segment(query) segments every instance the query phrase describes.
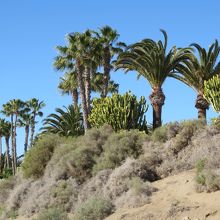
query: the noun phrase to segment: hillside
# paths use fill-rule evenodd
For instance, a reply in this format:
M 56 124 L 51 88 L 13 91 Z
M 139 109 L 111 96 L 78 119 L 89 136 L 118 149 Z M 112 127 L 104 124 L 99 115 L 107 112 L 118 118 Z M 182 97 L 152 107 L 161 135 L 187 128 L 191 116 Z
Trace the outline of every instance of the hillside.
M 164 126 L 147 135 L 136 130 L 115 132 L 108 125 L 98 129 L 91 129 L 83 136 L 75 138 L 61 138 L 56 135 L 41 136 L 25 157 L 19 172 L 15 177 L 0 181 L 0 212 L 2 220 L 10 218 L 44 220 L 46 215 L 55 216 L 49 219 L 68 220 L 101 220 L 106 218 L 110 220 L 123 219 L 178 219 L 182 220 L 185 216 L 189 219 L 220 219 L 220 196 L 220 177 L 219 173 L 220 167 L 220 131 L 214 126 L 205 126 L 201 121 L 188 121 L 180 123 L 171 123 Z M 39 213 L 45 217 L 38 217 Z

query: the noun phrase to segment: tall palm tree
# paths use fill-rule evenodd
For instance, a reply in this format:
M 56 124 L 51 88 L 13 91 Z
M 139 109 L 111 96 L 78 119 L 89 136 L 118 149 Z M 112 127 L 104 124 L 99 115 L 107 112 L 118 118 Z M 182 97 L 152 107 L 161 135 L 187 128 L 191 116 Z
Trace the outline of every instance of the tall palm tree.
M 191 46 L 195 48 L 198 53 L 199 57 L 198 59 L 196 55 L 196 54 L 192 52 L 191 53 L 191 57 L 190 61 L 186 65 L 180 66 L 177 69 L 178 73 L 172 73 L 172 75 L 171 76 L 181 81 L 196 91 L 197 95 L 195 106 L 198 110 L 198 118 L 205 119 L 206 119 L 206 112 L 209 108 L 209 104 L 204 97 L 204 83 L 205 81 L 210 79 L 214 76 L 218 74 L 220 74 L 220 62 L 218 61 L 220 49 L 217 39 L 209 48 L 208 50 L 195 43 L 191 44 Z
M 108 92 L 108 88 L 110 77 L 110 72 L 113 66 L 111 65 L 111 61 L 113 57 L 116 54 L 118 54 L 123 51 L 122 50 L 120 46 L 124 46 L 126 45 L 120 42 L 117 45 L 117 41 L 119 37 L 119 35 L 116 30 L 113 29 L 109 26 L 105 26 L 99 29 L 99 34 L 97 31 L 96 34 L 98 38 L 102 49 L 101 53 L 102 57 L 102 64 L 104 68 L 103 81 L 103 88 L 101 96 L 104 97 L 106 97 Z
M 3 128 L 3 134 L 5 138 L 6 149 L 5 158 L 5 164 L 7 169 L 11 168 L 10 167 L 10 146 L 9 142 L 11 135 L 11 128 L 12 126 L 10 122 L 6 121 L 5 122 Z
M 177 68 L 180 68 L 180 64 L 185 61 L 186 62 L 191 54 L 189 48 L 176 49 L 176 46 L 172 47 L 167 53 L 167 35 L 165 31 L 161 30 L 164 37 L 164 43 L 160 40 L 157 42 L 151 39 L 145 39 L 140 42 L 130 45 L 126 50 L 126 51 L 120 54 L 115 64 L 116 64 L 117 69 L 122 68 L 127 72 L 132 70 L 137 71 L 138 77 L 143 76 L 149 83 L 152 89 L 152 93 L 149 97 L 153 108 L 153 127 L 154 129 L 162 125 L 161 117 L 162 113 L 162 107 L 165 101 L 165 96 L 162 89 L 162 86 L 167 77 Z
M 28 108 L 30 109 L 31 119 L 30 128 L 31 126 L 30 141 L 30 145 L 32 145 L 34 137 L 36 121 L 36 117 L 38 116 L 41 117 L 43 116 L 43 112 L 41 110 L 44 106 L 45 108 L 45 103 L 42 101 L 37 100 L 39 99 L 34 98 L 30 100 L 27 103 Z
M 65 106 L 64 109 L 58 108 L 56 109 L 56 113 L 51 114 L 45 119 L 44 120 L 43 126 L 42 130 L 44 134 L 45 132 L 56 133 L 63 136 L 77 136 L 83 134 L 83 120 L 82 115 L 79 109 L 75 108 L 71 105 L 66 108 Z
M 12 151 L 12 166 L 13 174 L 15 175 L 17 167 L 17 146 L 16 141 L 17 131 L 17 127 L 18 119 L 20 115 L 23 111 L 25 106 L 25 104 L 22 100 L 18 99 L 14 99 L 12 100 L 11 100 L 7 103 L 3 105 L 3 109 L 2 113 L 6 115 L 6 116 L 10 116 L 11 120 L 11 131 L 12 139 L 11 137 Z
M 2 155 L 2 138 L 4 135 L 4 129 L 5 119 L 0 119 L 0 174 L 2 171 L 3 163 L 2 158 L 3 160 Z

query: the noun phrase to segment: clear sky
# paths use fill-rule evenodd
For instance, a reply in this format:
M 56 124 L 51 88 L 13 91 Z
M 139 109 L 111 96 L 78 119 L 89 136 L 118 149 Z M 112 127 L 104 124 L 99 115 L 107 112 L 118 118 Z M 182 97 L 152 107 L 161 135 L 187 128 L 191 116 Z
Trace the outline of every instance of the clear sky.
M 65 35 L 70 32 L 80 32 L 88 29 L 96 29 L 105 25 L 109 25 L 118 30 L 120 34 L 120 40 L 128 43 L 133 43 L 145 38 L 151 38 L 155 40 L 163 39 L 159 29 L 166 29 L 168 34 L 169 46 L 175 45 L 179 47 L 187 46 L 193 42 L 197 42 L 206 48 L 216 39 L 220 40 L 220 15 L 219 11 L 220 5 L 220 1 L 216 0 L 186 0 L 182 1 L 172 0 L 129 0 L 125 1 L 115 0 L 108 1 L 98 0 L 85 1 L 63 0 L 1 0 L 0 5 L 0 78 L 1 82 L 0 87 L 0 106 L 9 100 L 15 98 L 19 98 L 25 100 L 35 97 L 46 102 L 46 106 L 44 112 L 45 116 L 53 112 L 56 107 L 60 107 L 71 103 L 71 97 L 60 96 L 57 86 L 62 73 L 55 71 L 52 66 L 53 60 L 56 55 L 55 46 L 65 44 Z M 165 83 L 164 88 L 164 92 L 166 96 L 166 102 L 163 109 L 163 122 L 196 118 L 197 116 L 197 111 L 194 106 L 196 96 L 194 91 L 181 83 L 173 79 L 168 79 Z M 120 84 L 120 94 L 130 90 L 139 97 L 143 94 L 147 99 L 151 91 L 149 85 L 145 79 L 136 80 L 136 73 L 132 72 L 125 75 L 122 71 L 112 72 L 112 78 Z M 22 152 L 24 135 L 22 131 L 18 131 L 18 137 L 19 155 Z M 150 108 L 147 114 L 148 121 L 151 122 L 152 118 L 152 112 Z M 208 113 L 208 118 L 216 116 L 211 108 Z

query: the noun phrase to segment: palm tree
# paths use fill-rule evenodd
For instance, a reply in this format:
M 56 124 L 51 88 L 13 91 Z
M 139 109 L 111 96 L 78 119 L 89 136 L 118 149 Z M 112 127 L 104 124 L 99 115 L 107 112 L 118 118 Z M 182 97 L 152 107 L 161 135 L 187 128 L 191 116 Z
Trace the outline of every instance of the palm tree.
M 73 104 L 74 108 L 78 108 L 78 86 L 77 81 L 76 72 L 72 71 L 73 72 L 69 72 L 65 73 L 64 77 L 61 77 L 60 80 L 61 80 L 58 86 L 58 87 L 62 92 L 62 94 L 67 94 L 72 96 Z
M 97 92 L 101 94 L 102 94 L 103 90 L 103 73 L 97 72 L 96 72 L 93 77 L 92 80 L 91 85 L 92 91 Z M 112 80 L 111 79 L 108 83 L 108 89 L 107 93 L 118 93 L 119 88 L 119 84 L 116 83 Z
M 7 169 L 11 168 L 10 167 L 10 149 L 9 142 L 11 135 L 11 128 L 12 126 L 10 122 L 6 121 L 5 122 L 3 128 L 3 134 L 5 138 L 6 149 L 5 158 L 5 164 Z
M 56 113 L 55 114 L 51 114 L 45 119 L 44 120 L 43 126 L 42 130 L 44 134 L 45 132 L 56 133 L 63 136 L 77 136 L 83 134 L 83 120 L 82 115 L 78 107 L 78 110 L 71 105 L 67 107 L 69 108 L 64 107 L 64 110 L 59 108 L 56 109 Z
M 24 149 L 24 153 L 28 152 L 27 151 L 28 146 L 29 138 L 30 125 L 31 125 L 33 120 L 32 115 L 27 112 L 26 112 L 22 114 L 21 115 L 19 121 L 18 119 L 18 124 L 20 127 L 24 127 L 25 129 L 25 134 Z
M 162 111 L 162 106 L 164 105 L 165 97 L 164 92 L 163 94 L 162 86 L 167 77 L 177 68 L 180 69 L 182 62 L 187 61 L 191 53 L 189 48 L 178 49 L 174 46 L 167 52 L 167 35 L 165 31 L 161 30 L 164 37 L 164 42 L 160 41 L 156 42 L 150 39 L 145 39 L 140 42 L 130 45 L 126 50 L 126 51 L 120 54 L 116 62 L 117 69 L 121 68 L 125 70 L 125 72 L 132 71 L 132 70 L 137 71 L 138 77 L 143 76 L 149 83 L 152 89 L 152 93 L 149 97 L 153 108 L 153 127 L 154 129 L 162 125 L 161 119 Z
M 2 155 L 2 138 L 4 135 L 4 129 L 5 119 L 0 119 L 0 173 L 2 173 L 2 169 L 3 163 L 2 158 L 3 160 Z
M 3 109 L 2 113 L 6 115 L 6 116 L 10 116 L 11 120 L 11 131 L 12 139 L 11 137 L 12 151 L 12 166 L 13 174 L 15 175 L 17 167 L 17 143 L 16 145 L 17 128 L 18 118 L 23 111 L 24 109 L 25 103 L 19 99 L 15 99 L 11 100 L 7 103 L 3 105 Z
M 110 77 L 110 72 L 112 68 L 111 61 L 113 57 L 116 54 L 118 54 L 123 51 L 122 50 L 120 46 L 125 46 L 125 44 L 120 42 L 120 43 L 117 44 L 117 42 L 119 35 L 116 30 L 114 30 L 109 26 L 105 26 L 99 29 L 100 33 L 96 32 L 95 32 L 97 37 L 98 37 L 100 44 L 102 48 L 101 54 L 102 58 L 102 61 L 101 61 L 104 68 L 103 81 L 103 88 L 102 92 L 101 97 L 106 97 L 108 92 L 108 88 Z
M 220 62 L 217 61 L 219 57 L 220 48 L 217 39 L 209 48 L 207 51 L 198 44 L 194 43 L 190 45 L 195 48 L 198 52 L 199 58 L 192 52 L 191 53 L 191 57 L 190 61 L 186 65 L 180 66 L 177 69 L 178 73 L 172 73 L 172 75 L 171 76 L 181 81 L 195 90 L 197 94 L 197 98 L 195 104 L 195 106 L 198 110 L 198 118 L 205 119 L 206 119 L 206 112 L 209 108 L 209 104 L 205 98 L 204 97 L 204 82 L 210 79 L 214 76 L 218 74 L 220 74 Z
M 32 145 L 34 137 L 36 121 L 36 117 L 38 116 L 41 117 L 43 116 L 43 112 L 41 110 L 44 106 L 45 108 L 45 103 L 42 101 L 37 100 L 39 99 L 34 98 L 30 100 L 27 103 L 28 108 L 30 109 L 31 121 L 30 125 L 31 129 L 30 140 L 30 145 Z

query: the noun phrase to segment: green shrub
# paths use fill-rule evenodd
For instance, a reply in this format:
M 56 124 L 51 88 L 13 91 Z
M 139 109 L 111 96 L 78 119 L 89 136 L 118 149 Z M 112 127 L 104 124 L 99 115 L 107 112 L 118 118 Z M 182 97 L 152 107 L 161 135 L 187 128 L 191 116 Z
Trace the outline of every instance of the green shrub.
M 167 135 L 167 128 L 166 126 L 162 126 L 154 130 L 151 136 L 152 141 L 157 142 L 166 142 L 168 138 Z
M 174 154 L 176 154 L 186 147 L 190 142 L 192 138 L 198 130 L 199 130 L 205 127 L 205 121 L 201 120 L 186 120 L 188 121 L 183 121 L 180 125 L 179 133 L 176 136 L 172 144 L 172 149 Z
M 204 173 L 205 166 L 206 160 L 204 159 L 200 159 L 202 160 L 197 161 L 196 166 L 196 181 L 198 184 L 205 185 L 206 181 L 206 179 Z
M 37 178 L 41 177 L 44 173 L 45 168 L 47 164 L 51 158 L 53 154 L 55 147 L 62 142 L 61 138 L 57 135 L 47 134 L 48 135 L 44 135 L 38 139 L 34 146 L 29 150 L 25 156 L 24 160 L 22 164 L 22 169 L 25 177 L 28 178 L 30 177 Z
M 211 125 L 215 127 L 220 130 L 220 117 L 216 117 L 218 118 L 212 118 L 211 121 Z
M 64 213 L 60 210 L 55 208 L 51 208 L 51 209 L 46 210 L 39 214 L 39 216 L 35 219 L 32 220 L 69 220 L 69 219 L 66 213 Z
M 136 130 L 132 130 L 130 131 L 122 131 L 119 133 L 115 133 L 110 136 L 104 145 L 103 148 L 104 151 L 100 158 L 96 159 L 97 164 L 93 167 L 93 172 L 96 173 L 101 170 L 105 169 L 114 168 L 120 165 L 127 157 L 131 157 L 136 158 L 142 153 L 142 146 L 144 139 L 147 135 Z
M 99 99 L 94 99 L 92 103 L 92 108 L 91 113 L 89 117 L 90 124 L 94 127 L 100 127 L 106 124 L 111 125 L 114 131 L 124 130 L 137 129 L 147 132 L 147 124 L 145 114 L 148 108 L 145 98 L 143 97 L 140 98 L 140 101 L 138 101 L 136 96 L 128 92 L 123 95 L 117 94 L 113 94 L 112 97 L 108 97 Z
M 71 207 L 68 206 L 70 198 L 74 192 L 73 193 L 72 187 L 71 187 L 69 182 L 64 180 L 59 180 L 57 184 L 52 190 L 52 205 L 50 206 L 58 208 L 65 211 L 69 211 L 69 208 Z
M 112 213 L 113 207 L 112 203 L 108 200 L 98 196 L 94 197 L 92 197 L 83 203 L 76 211 L 76 213 L 74 217 L 74 220 L 102 220 L 106 217 Z

